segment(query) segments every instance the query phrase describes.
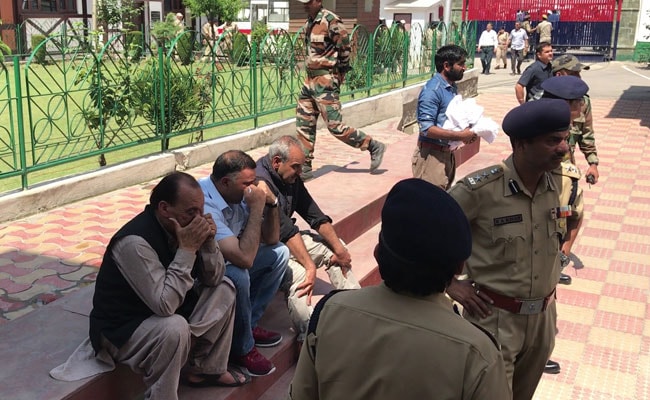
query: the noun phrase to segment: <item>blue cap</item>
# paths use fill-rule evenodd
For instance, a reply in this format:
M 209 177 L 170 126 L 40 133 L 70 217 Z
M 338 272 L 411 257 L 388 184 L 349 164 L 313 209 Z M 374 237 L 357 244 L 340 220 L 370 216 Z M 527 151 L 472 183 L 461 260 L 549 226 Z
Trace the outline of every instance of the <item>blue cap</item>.
M 567 100 L 573 100 L 582 99 L 589 89 L 588 85 L 581 79 L 575 76 L 566 75 L 564 76 L 555 76 L 542 82 L 541 87 L 544 91 L 543 97 L 551 98 L 555 98 Z
M 543 98 L 536 101 L 531 101 L 523 104 L 509 111 L 504 118 L 502 125 L 504 132 L 511 138 L 523 139 L 530 138 L 553 132 L 565 131 L 569 129 L 571 112 L 567 101 L 560 99 Z

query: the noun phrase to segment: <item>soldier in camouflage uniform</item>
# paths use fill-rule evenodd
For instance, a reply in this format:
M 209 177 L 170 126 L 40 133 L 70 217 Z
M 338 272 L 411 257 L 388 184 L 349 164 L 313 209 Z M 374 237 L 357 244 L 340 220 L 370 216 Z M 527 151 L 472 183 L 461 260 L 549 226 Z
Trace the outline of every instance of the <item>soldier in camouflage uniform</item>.
M 574 118 L 569 137 L 570 157 L 571 162 L 575 165 L 575 145 L 577 144 L 584 156 L 589 166 L 585 176 L 593 176 L 590 183 L 594 184 L 598 182 L 599 175 L 598 170 L 599 159 L 597 155 L 593 126 L 593 121 L 591 109 L 591 104 L 589 96 L 585 95 L 582 100 L 582 104 L 579 116 Z M 583 64 L 573 55 L 566 54 L 552 61 L 552 72 L 554 76 L 560 76 L 569 75 L 581 78 L 580 72 L 583 70 L 588 70 L 590 67 Z
M 590 166 L 587 172 L 587 182 L 591 184 L 597 181 L 598 172 L 597 167 L 598 159 L 596 153 L 595 142 L 593 138 L 593 130 L 590 104 L 587 97 L 588 86 L 581 80 L 579 71 L 585 67 L 573 55 L 565 55 L 553 61 L 553 71 L 557 75 L 543 82 L 541 86 L 544 91 L 544 98 L 553 98 L 566 100 L 570 107 L 571 113 L 571 124 L 568 139 L 569 151 L 565 157 L 565 163 L 571 166 L 580 178 L 580 171 L 575 165 L 574 151 L 576 140 L 582 141 L 585 136 L 591 137 L 587 152 L 580 146 L 588 161 L 591 159 Z M 576 239 L 582 223 L 582 216 L 577 220 L 577 229 L 570 232 L 563 238 L 560 255 L 562 269 L 572 266 L 573 262 L 569 257 L 573 244 Z M 561 368 L 559 362 L 548 359 L 544 372 L 555 374 L 560 372 Z M 571 276 L 561 273 L 559 283 L 566 284 L 571 284 L 572 280 Z M 585 109 L 586 105 L 590 106 Z M 593 159 L 595 162 L 592 166 Z
M 331 134 L 341 141 L 353 147 L 369 151 L 371 157 L 370 172 L 374 171 L 380 166 L 386 146 L 363 132 L 352 127 L 343 124 L 341 115 L 340 88 L 344 81 L 345 74 L 351 69 L 349 65 L 351 48 L 347 31 L 341 19 L 334 13 L 322 7 L 322 0 L 297 0 L 303 3 L 308 16 L 305 28 L 305 37 L 308 54 L 306 62 L 307 75 L 298 99 L 296 114 L 296 124 L 298 136 L 305 148 L 306 158 L 301 177 L 304 181 L 312 178 L 312 163 L 316 136 L 316 130 L 318 115 L 323 117 Z

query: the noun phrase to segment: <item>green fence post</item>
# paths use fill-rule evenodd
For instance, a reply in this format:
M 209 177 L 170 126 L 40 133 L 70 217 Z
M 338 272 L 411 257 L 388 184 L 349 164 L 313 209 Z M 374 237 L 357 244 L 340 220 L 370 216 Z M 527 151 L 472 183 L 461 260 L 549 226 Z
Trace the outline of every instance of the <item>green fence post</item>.
M 254 116 L 254 126 L 256 129 L 259 125 L 257 85 L 258 82 L 257 75 L 259 69 L 257 68 L 258 54 L 258 44 L 253 40 L 251 48 L 251 55 L 249 65 L 249 72 L 251 88 L 251 109 Z
M 372 41 L 368 47 L 368 61 L 366 64 L 366 97 L 370 97 L 371 91 L 373 84 L 373 77 L 375 61 L 375 49 L 377 37 L 377 31 L 376 28 L 372 35 Z
M 18 55 L 13 55 L 14 79 L 16 90 L 16 113 L 18 132 L 18 140 L 22 189 L 25 190 L 28 185 L 26 156 L 24 127 L 24 121 L 22 101 L 23 101 L 22 94 L 22 90 L 20 74 L 20 60 Z
M 402 57 L 402 87 L 406 87 L 406 81 L 408 77 L 409 53 L 409 48 L 411 45 L 411 37 L 410 33 L 405 30 L 404 33 L 404 57 Z
M 163 151 L 167 150 L 167 134 L 165 126 L 165 90 L 165 78 L 164 67 L 165 69 L 163 50 L 163 46 L 158 46 L 158 72 L 159 96 L 159 106 L 160 118 L 158 119 L 160 124 L 159 131 L 162 135 L 161 150 Z

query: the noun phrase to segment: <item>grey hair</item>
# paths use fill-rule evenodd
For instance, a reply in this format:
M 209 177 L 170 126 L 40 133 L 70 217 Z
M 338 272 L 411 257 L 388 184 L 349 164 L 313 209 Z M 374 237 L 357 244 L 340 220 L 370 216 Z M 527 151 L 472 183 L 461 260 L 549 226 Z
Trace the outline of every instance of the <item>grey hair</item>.
M 286 162 L 289 158 L 289 152 L 291 147 L 296 146 L 304 152 L 304 148 L 300 141 L 294 136 L 285 135 L 277 139 L 270 145 L 269 150 L 269 157 L 272 159 L 277 156 L 280 157 L 282 162 Z

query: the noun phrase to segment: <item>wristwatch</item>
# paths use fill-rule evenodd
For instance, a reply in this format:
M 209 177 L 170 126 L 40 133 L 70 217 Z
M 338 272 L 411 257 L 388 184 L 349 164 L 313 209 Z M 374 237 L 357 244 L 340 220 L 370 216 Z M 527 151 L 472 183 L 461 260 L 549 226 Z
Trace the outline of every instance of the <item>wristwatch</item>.
M 271 204 L 266 204 L 266 206 L 270 208 L 274 208 L 278 207 L 279 203 L 279 199 L 276 195 L 275 201 Z

